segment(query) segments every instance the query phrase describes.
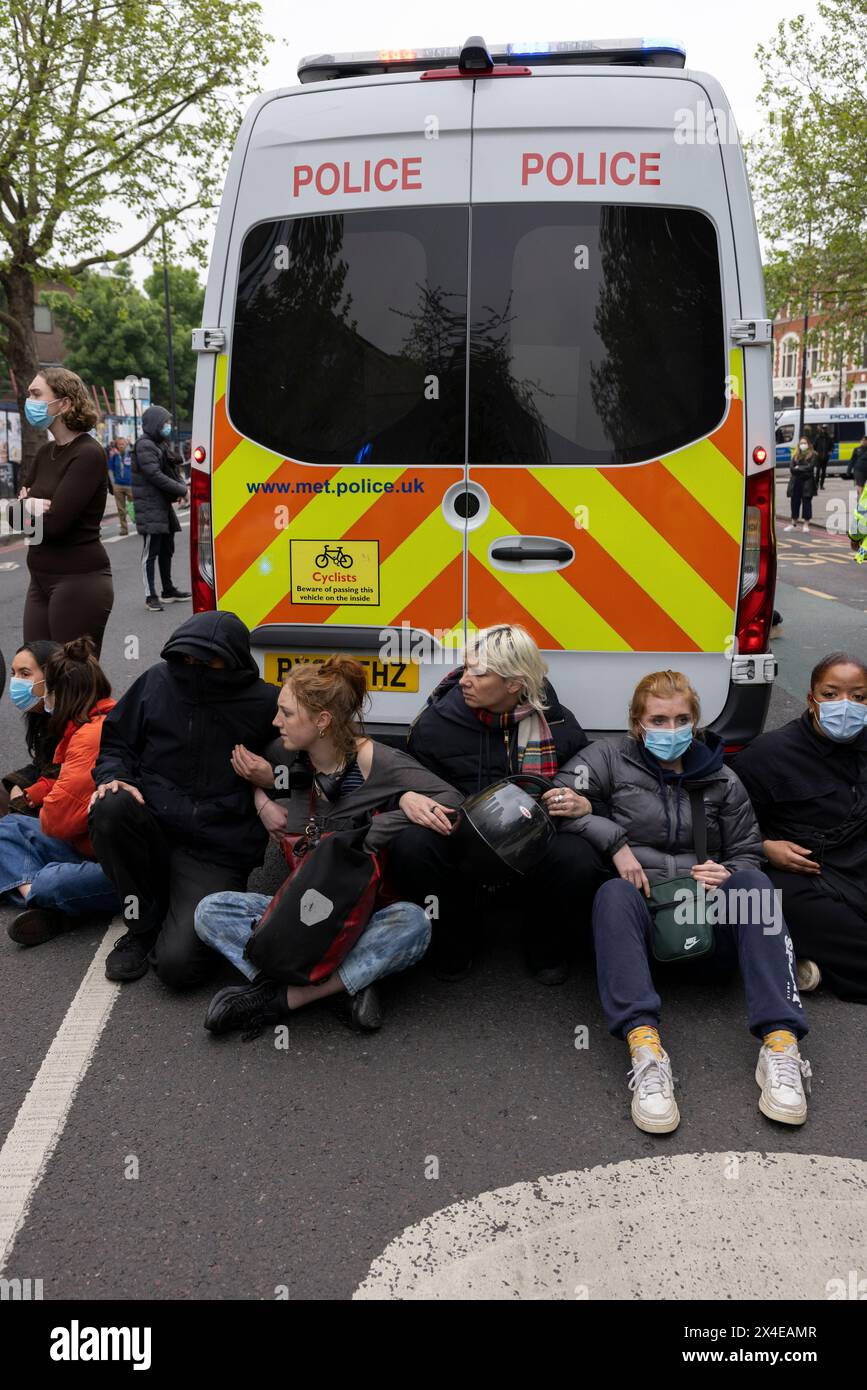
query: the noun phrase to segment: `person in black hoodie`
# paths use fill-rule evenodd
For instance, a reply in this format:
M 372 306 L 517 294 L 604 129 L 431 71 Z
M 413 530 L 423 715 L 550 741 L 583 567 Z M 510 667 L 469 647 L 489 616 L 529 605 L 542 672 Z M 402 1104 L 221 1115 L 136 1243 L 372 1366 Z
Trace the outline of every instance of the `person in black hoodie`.
M 231 757 L 237 744 L 260 756 L 273 741 L 278 691 L 260 679 L 245 625 L 231 612 L 198 613 L 178 627 L 161 652 L 163 660 L 138 678 L 106 718 L 93 778 L 97 785 L 90 809 L 90 835 L 96 856 L 120 896 L 129 928 L 106 959 L 107 979 L 131 981 L 147 973 L 149 958 L 163 982 L 181 989 L 205 979 L 220 957 L 196 937 L 193 914 L 200 900 L 209 893 L 245 890 L 250 871 L 262 863 L 269 836 L 255 812 L 253 784 L 234 771 Z
M 547 668 L 532 637 L 519 625 L 502 625 L 476 633 L 464 667 L 450 673 L 438 686 L 411 728 L 407 749 L 420 763 L 467 796 L 510 775 L 531 772 L 550 777 L 589 741 L 572 713 L 561 705 L 546 677 Z M 390 847 L 389 870 L 402 897 L 425 905 L 433 895 L 438 911 L 433 930 L 433 957 L 436 971 L 443 979 L 459 979 L 469 971 L 477 944 L 474 891 L 479 885 L 471 867 L 463 863 L 458 843 L 448 838 L 451 824 L 446 810 L 433 801 L 410 792 L 401 801 L 401 807 L 416 824 L 401 833 Z M 566 978 L 568 943 L 583 915 L 588 919 L 593 893 L 608 872 L 592 847 L 572 837 L 557 837 L 532 872 L 514 886 L 524 913 L 524 946 L 529 968 L 542 984 L 559 984 Z M 555 815 L 574 813 L 582 799 L 573 789 L 545 792 L 546 809 Z M 545 893 L 546 913 L 538 913 L 540 894 Z
M 181 602 L 191 599 L 190 592 L 179 589 L 173 583 L 171 569 L 175 535 L 181 528 L 173 503 L 188 496 L 187 482 L 182 478 L 182 460 L 170 450 L 171 416 L 162 406 L 152 405 L 142 415 L 142 434 L 135 443 L 132 458 L 132 485 L 136 530 L 143 537 L 142 570 L 146 596 L 146 608 L 159 613 L 166 602 Z M 155 593 L 155 569 L 158 563 L 162 592 L 162 603 Z
M 806 710 L 798 718 L 757 738 L 733 759 L 732 766 L 749 792 L 763 836 L 768 876 L 780 893 L 798 960 L 799 988 L 810 991 L 824 979 L 840 999 L 867 1005 L 867 662 L 844 652 L 824 657 L 812 671 Z

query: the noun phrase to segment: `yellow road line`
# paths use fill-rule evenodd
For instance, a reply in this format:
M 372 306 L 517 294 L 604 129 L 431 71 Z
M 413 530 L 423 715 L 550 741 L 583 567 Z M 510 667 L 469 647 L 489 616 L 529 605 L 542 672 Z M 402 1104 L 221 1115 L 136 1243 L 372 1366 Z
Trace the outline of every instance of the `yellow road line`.
M 821 598 L 833 601 L 835 601 L 835 596 L 803 586 L 797 586 L 802 591 Z

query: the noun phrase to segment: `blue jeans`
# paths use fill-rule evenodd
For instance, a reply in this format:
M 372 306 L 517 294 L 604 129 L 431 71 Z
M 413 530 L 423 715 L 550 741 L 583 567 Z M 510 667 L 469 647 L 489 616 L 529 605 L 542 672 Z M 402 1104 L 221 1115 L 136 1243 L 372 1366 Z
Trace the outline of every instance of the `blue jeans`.
M 36 907 L 58 911 L 66 915 L 81 917 L 96 913 L 118 913 L 121 909 L 121 904 L 113 885 L 96 862 L 86 859 L 65 841 L 47 836 L 40 831 L 37 820 L 11 814 L 0 821 L 0 897 L 18 906 Z M 26 900 L 18 890 L 23 883 L 32 883 L 32 889 Z
M 809 1030 L 797 987 L 792 943 L 778 907 L 773 912 L 770 898 L 750 900 L 745 912 L 726 911 L 726 919 L 714 925 L 714 954 L 706 959 L 711 974 L 739 967 L 745 984 L 749 1030 L 759 1038 L 776 1028 L 788 1029 L 801 1039 Z M 599 991 L 607 1026 L 614 1036 L 625 1038 L 628 1031 L 640 1025 L 658 1026 L 662 1002 L 651 977 L 651 918 L 642 893 L 625 880 L 617 878 L 603 885 L 597 892 L 593 909 L 593 927 Z M 773 885 L 764 872 L 745 870 L 732 874 L 720 891 L 725 896 L 736 890 L 759 890 L 760 894 L 773 893 Z M 704 959 L 694 963 L 681 962 L 670 969 L 682 972 L 681 979 L 707 978 Z M 744 922 L 727 920 L 737 916 L 746 916 Z
M 344 959 L 337 972 L 347 992 L 354 995 L 378 979 L 403 970 L 416 963 L 424 955 L 430 940 L 431 924 L 427 914 L 416 904 L 400 902 L 374 912 L 357 942 Z M 195 913 L 195 932 L 201 940 L 219 952 L 251 981 L 259 972 L 243 955 L 244 948 L 252 933 L 252 924 L 262 916 L 271 899 L 261 894 L 225 892 L 208 895 L 200 902 Z

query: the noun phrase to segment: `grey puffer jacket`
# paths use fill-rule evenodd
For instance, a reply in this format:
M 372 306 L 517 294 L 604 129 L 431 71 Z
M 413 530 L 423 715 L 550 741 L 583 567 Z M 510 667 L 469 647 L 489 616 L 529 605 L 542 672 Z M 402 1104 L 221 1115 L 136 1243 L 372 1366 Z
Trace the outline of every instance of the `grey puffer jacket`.
M 171 417 L 168 411 L 160 406 L 149 406 L 142 416 L 142 434 L 137 440 L 132 453 L 132 485 L 136 530 L 141 535 L 174 533 L 181 529 L 172 503 L 187 492 L 187 484 L 181 480 L 180 469 L 167 441 L 161 438 L 160 430 Z
M 723 763 L 723 744 L 718 736 L 706 730 L 689 748 L 683 758 L 683 774 L 670 774 L 629 734 L 618 741 L 601 740 L 590 745 L 563 766 L 554 781 L 589 797 L 594 814 L 561 822 L 563 830 L 585 836 L 595 848 L 608 857 L 627 844 L 644 869 L 651 884 L 687 874 L 698 859 L 693 845 L 691 808 L 687 789 L 701 787 L 705 809 L 709 858 L 724 865 L 731 872 L 762 867 L 762 837 L 746 790 L 736 775 Z

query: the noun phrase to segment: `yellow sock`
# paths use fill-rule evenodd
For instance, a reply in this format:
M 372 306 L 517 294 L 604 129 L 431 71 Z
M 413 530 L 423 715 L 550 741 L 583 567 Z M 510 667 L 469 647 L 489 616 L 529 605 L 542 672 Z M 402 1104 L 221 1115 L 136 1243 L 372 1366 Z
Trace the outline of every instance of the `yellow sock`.
M 638 1048 L 643 1046 L 650 1047 L 657 1055 L 662 1056 L 663 1050 L 660 1037 L 657 1029 L 649 1026 L 640 1026 L 628 1031 L 627 1040 L 631 1052 L 635 1052 Z
M 767 1033 L 763 1038 L 763 1043 L 772 1050 L 777 1051 L 783 1051 L 786 1047 L 794 1045 L 797 1046 L 797 1037 L 789 1030 L 780 1029 Z

